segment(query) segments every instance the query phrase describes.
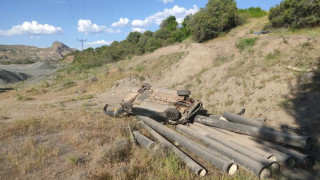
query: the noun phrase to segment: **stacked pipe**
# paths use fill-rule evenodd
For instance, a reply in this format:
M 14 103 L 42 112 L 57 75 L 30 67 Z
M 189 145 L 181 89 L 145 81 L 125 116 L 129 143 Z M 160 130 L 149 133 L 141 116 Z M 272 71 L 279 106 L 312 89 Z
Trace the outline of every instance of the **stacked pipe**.
M 264 156 L 262 152 L 270 153 L 273 154 L 278 163 L 291 167 L 299 167 L 307 169 L 311 169 L 314 164 L 312 157 L 298 151 L 298 149 L 305 151 L 310 149 L 312 142 L 310 137 L 278 131 L 264 125 L 265 119 L 267 118 L 249 118 L 227 112 L 222 116 L 212 115 L 208 117 L 199 115 L 195 117 L 193 125 L 211 133 L 211 137 L 217 138 L 217 136 L 222 136 L 232 142 L 241 146 L 245 146 L 253 151 L 257 154 Z
M 137 142 L 142 146 L 149 149 L 156 147 L 167 148 L 173 151 L 177 157 L 183 161 L 190 170 L 201 176 L 207 175 L 207 169 L 189 156 L 192 154 L 199 158 L 212 164 L 219 169 L 231 175 L 236 173 L 239 165 L 251 172 L 261 179 L 272 177 L 272 173 L 280 172 L 280 164 L 284 166 L 293 167 L 312 168 L 313 162 L 311 156 L 302 153 L 295 149 L 309 149 L 311 145 L 311 141 L 310 137 L 286 133 L 281 132 L 265 126 L 266 118 L 248 118 L 240 115 L 227 112 L 220 116 L 215 115 L 205 116 L 197 115 L 194 119 L 194 123 L 187 125 L 175 125 L 177 132 L 161 124 L 155 119 L 145 116 L 136 116 L 141 127 L 147 130 L 158 144 L 136 131 L 133 134 Z M 183 147 L 187 151 L 182 151 L 178 146 Z

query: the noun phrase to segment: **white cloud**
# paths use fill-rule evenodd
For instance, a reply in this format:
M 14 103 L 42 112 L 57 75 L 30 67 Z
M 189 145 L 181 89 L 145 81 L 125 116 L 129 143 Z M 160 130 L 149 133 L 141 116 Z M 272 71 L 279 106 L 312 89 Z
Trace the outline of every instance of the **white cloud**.
M 89 42 L 85 43 L 86 46 L 99 46 L 106 45 L 110 45 L 113 41 L 98 40 L 97 41 Z
M 39 22 L 35 21 L 30 22 L 26 21 L 22 23 L 24 24 L 13 26 L 12 27 L 12 28 L 6 31 L 0 30 L 0 35 L 8 36 L 19 35 L 35 35 L 52 34 L 56 34 L 63 33 L 63 29 L 60 27 L 56 27 L 51 25 L 45 24 L 39 24 L 37 23 Z
M 130 20 L 127 18 L 120 18 L 118 22 L 111 23 L 113 24 L 110 26 L 115 27 L 126 27 L 129 23 Z
M 174 2 L 174 0 L 159 0 L 161 1 L 165 4 L 167 4 L 169 2 Z
M 96 24 L 94 24 L 89 20 L 80 19 L 78 22 L 78 31 L 81 32 L 88 34 L 95 34 L 102 33 L 106 27 L 104 26 L 100 26 Z
M 91 22 L 91 20 L 80 19 L 78 22 L 78 31 L 87 34 L 99 34 L 104 32 L 111 33 L 117 33 L 122 32 L 119 30 L 115 30 L 102 25 L 103 26 L 100 26 Z
M 146 18 L 145 20 L 133 20 L 131 24 L 132 26 L 137 27 L 145 27 L 149 26 L 152 22 L 151 19 Z
M 199 11 L 199 8 L 195 5 L 193 5 L 193 8 L 187 9 L 183 7 L 180 7 L 176 5 L 173 8 L 169 9 L 164 9 L 164 11 L 160 12 L 158 12 L 148 17 L 143 20 L 136 19 L 131 22 L 131 25 L 135 27 L 140 27 L 140 28 L 144 27 L 144 28 L 149 26 L 152 23 L 156 23 L 154 24 L 160 25 L 163 20 L 172 15 L 176 17 L 178 23 L 182 23 L 184 17 L 190 14 L 193 14 Z
M 144 28 L 132 28 L 132 32 L 138 32 L 142 33 L 146 31 L 146 29 Z
M 29 36 L 30 39 L 40 39 L 42 37 L 38 36 Z

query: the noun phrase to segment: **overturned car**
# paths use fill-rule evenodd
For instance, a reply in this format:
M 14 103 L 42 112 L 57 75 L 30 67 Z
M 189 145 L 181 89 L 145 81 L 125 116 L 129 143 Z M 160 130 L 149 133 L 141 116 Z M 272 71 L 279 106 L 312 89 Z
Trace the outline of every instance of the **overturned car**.
M 162 122 L 172 124 L 184 124 L 190 122 L 190 121 L 202 107 L 202 101 L 196 101 L 190 98 L 191 91 L 187 90 L 172 90 L 156 88 L 152 88 L 150 84 L 144 83 L 140 89 L 131 91 L 123 100 L 120 108 L 112 110 L 107 110 L 108 106 L 107 103 L 103 109 L 104 113 L 110 116 L 115 117 L 135 115 L 140 115 L 147 116 Z

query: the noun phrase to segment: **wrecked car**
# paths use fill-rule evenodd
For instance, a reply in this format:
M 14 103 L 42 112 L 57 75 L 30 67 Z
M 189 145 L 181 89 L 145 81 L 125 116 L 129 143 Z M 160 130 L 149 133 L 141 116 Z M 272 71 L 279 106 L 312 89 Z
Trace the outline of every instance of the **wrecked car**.
M 150 84 L 144 83 L 141 88 L 137 90 L 133 90 L 122 100 L 120 108 L 112 110 L 108 110 L 108 105 L 107 103 L 103 109 L 104 113 L 110 116 L 115 117 L 135 115 L 141 115 L 150 117 L 156 119 L 165 123 L 174 124 L 184 124 L 190 122 L 190 120 L 202 107 L 202 102 L 194 100 L 190 97 L 191 91 L 187 90 L 173 90 L 157 88 L 152 88 Z

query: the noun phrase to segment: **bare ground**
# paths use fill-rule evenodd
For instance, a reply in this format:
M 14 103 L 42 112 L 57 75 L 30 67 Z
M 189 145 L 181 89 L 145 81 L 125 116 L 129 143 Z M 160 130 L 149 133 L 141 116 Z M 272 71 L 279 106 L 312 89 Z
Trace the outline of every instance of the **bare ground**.
M 153 53 L 82 72 L 63 71 L 53 78 L 34 85 L 19 85 L 12 91 L 0 93 L 0 179 L 194 179 L 198 178 L 171 154 L 147 151 L 138 147 L 132 147 L 127 141 L 128 136 L 127 123 L 137 130 L 136 119 L 115 119 L 104 116 L 101 110 L 106 102 L 114 107 L 118 106 L 122 99 L 132 88 L 136 88 L 146 81 L 156 87 L 164 87 L 174 89 L 191 89 L 193 98 L 202 100 L 210 113 L 221 114 L 225 111 L 236 112 L 246 107 L 246 116 L 255 117 L 268 117 L 268 125 L 284 131 L 286 125 L 303 129 L 301 133 L 311 135 L 319 145 L 319 122 L 320 114 L 318 104 L 320 100 L 319 91 L 319 76 L 315 73 L 309 80 L 305 72 L 297 72 L 286 69 L 289 65 L 303 69 L 313 69 L 319 71 L 320 46 L 319 29 L 312 29 L 299 32 L 281 31 L 271 34 L 256 36 L 250 32 L 260 30 L 267 22 L 266 18 L 252 20 L 243 26 L 235 28 L 225 35 L 202 44 L 192 43 L 182 43 L 159 49 Z M 256 179 L 253 174 L 242 170 L 234 177 L 225 175 L 210 165 L 200 160 L 209 169 L 209 174 L 203 179 Z M 319 177 L 319 161 L 312 171 L 290 170 L 283 171 L 290 175 L 294 172 L 300 172 L 298 178 Z M 236 45 L 242 38 L 258 38 L 255 45 L 240 52 Z M 312 154 L 319 155 L 316 149 Z

